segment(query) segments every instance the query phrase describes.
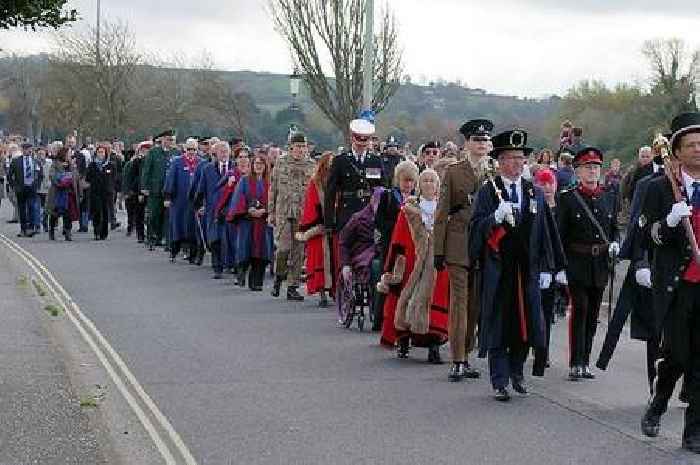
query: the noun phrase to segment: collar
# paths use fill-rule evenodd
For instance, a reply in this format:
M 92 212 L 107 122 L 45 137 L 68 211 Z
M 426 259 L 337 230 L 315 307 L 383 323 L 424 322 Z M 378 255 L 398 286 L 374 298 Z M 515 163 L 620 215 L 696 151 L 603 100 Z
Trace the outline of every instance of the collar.
M 693 184 L 695 182 L 700 182 L 700 179 L 696 180 L 689 175 L 682 169 L 681 170 L 683 182 L 683 186 L 685 189 L 688 197 L 689 199 L 692 195 L 694 191 Z
M 515 179 L 511 179 L 503 175 L 501 175 L 501 177 L 504 183 L 505 187 L 509 189 L 511 185 L 511 184 L 515 183 L 516 184 L 516 188 L 520 187 L 522 178 L 522 174 Z
M 592 189 L 585 186 L 581 183 L 579 183 L 577 187 L 578 190 L 583 196 L 591 198 L 591 197 L 598 196 L 603 192 L 603 188 L 601 184 L 599 182 L 596 187 L 597 188 Z

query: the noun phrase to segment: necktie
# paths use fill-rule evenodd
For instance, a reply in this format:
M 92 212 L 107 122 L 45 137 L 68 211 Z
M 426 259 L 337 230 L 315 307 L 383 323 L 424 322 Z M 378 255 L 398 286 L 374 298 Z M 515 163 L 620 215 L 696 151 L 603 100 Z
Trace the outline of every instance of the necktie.
M 511 183 L 510 188 L 510 200 L 514 207 L 514 208 L 518 208 L 519 204 L 519 200 L 517 192 L 517 188 L 516 183 Z
M 693 209 L 700 209 L 700 182 L 696 181 L 692 183 L 693 191 L 691 199 L 691 205 Z

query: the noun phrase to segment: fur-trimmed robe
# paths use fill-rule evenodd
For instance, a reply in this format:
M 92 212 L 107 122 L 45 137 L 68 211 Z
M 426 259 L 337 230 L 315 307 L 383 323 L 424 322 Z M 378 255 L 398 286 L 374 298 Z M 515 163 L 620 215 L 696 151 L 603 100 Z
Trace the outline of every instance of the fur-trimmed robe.
M 323 224 L 324 220 L 324 188 L 312 180 L 308 183 L 301 220 L 299 226 L 300 232 L 296 233 L 296 239 L 306 243 L 306 256 L 305 267 L 307 275 L 306 284 L 308 294 L 312 295 L 323 290 L 332 288 L 331 257 L 328 241 L 325 236 Z
M 385 271 L 380 282 L 377 286 L 378 290 L 388 294 L 384 306 L 384 316 L 381 340 L 381 344 L 393 347 L 399 337 L 410 336 L 414 346 L 424 347 L 434 344 L 444 344 L 447 340 L 449 291 L 447 274 L 445 270 L 437 272 L 433 264 L 433 235 L 426 228 L 422 221 L 418 198 L 409 198 L 400 213 L 394 230 L 385 265 Z

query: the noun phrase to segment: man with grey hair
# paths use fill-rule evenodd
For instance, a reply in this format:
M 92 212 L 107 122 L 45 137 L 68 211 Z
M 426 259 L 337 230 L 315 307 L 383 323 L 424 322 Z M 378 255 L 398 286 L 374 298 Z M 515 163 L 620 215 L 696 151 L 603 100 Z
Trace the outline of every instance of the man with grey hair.
M 659 169 L 660 165 L 658 165 L 653 162 L 654 154 L 650 146 L 642 146 L 638 152 L 638 162 L 631 176 L 628 187 L 625 191 L 625 196 L 631 203 L 638 181 L 651 174 L 656 173 Z

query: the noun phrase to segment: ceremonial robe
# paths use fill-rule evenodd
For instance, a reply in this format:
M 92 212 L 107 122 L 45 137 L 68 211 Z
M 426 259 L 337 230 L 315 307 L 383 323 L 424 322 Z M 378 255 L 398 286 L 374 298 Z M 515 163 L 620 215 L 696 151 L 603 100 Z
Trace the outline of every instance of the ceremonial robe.
M 188 163 L 185 156 L 178 156 L 172 160 L 166 176 L 164 191 L 165 200 L 171 200 L 169 215 L 170 241 L 177 241 L 194 242 L 197 235 L 195 219 L 195 212 L 193 204 L 189 200 L 188 195 L 197 166 L 202 162 L 199 158 L 195 158 L 193 163 Z

